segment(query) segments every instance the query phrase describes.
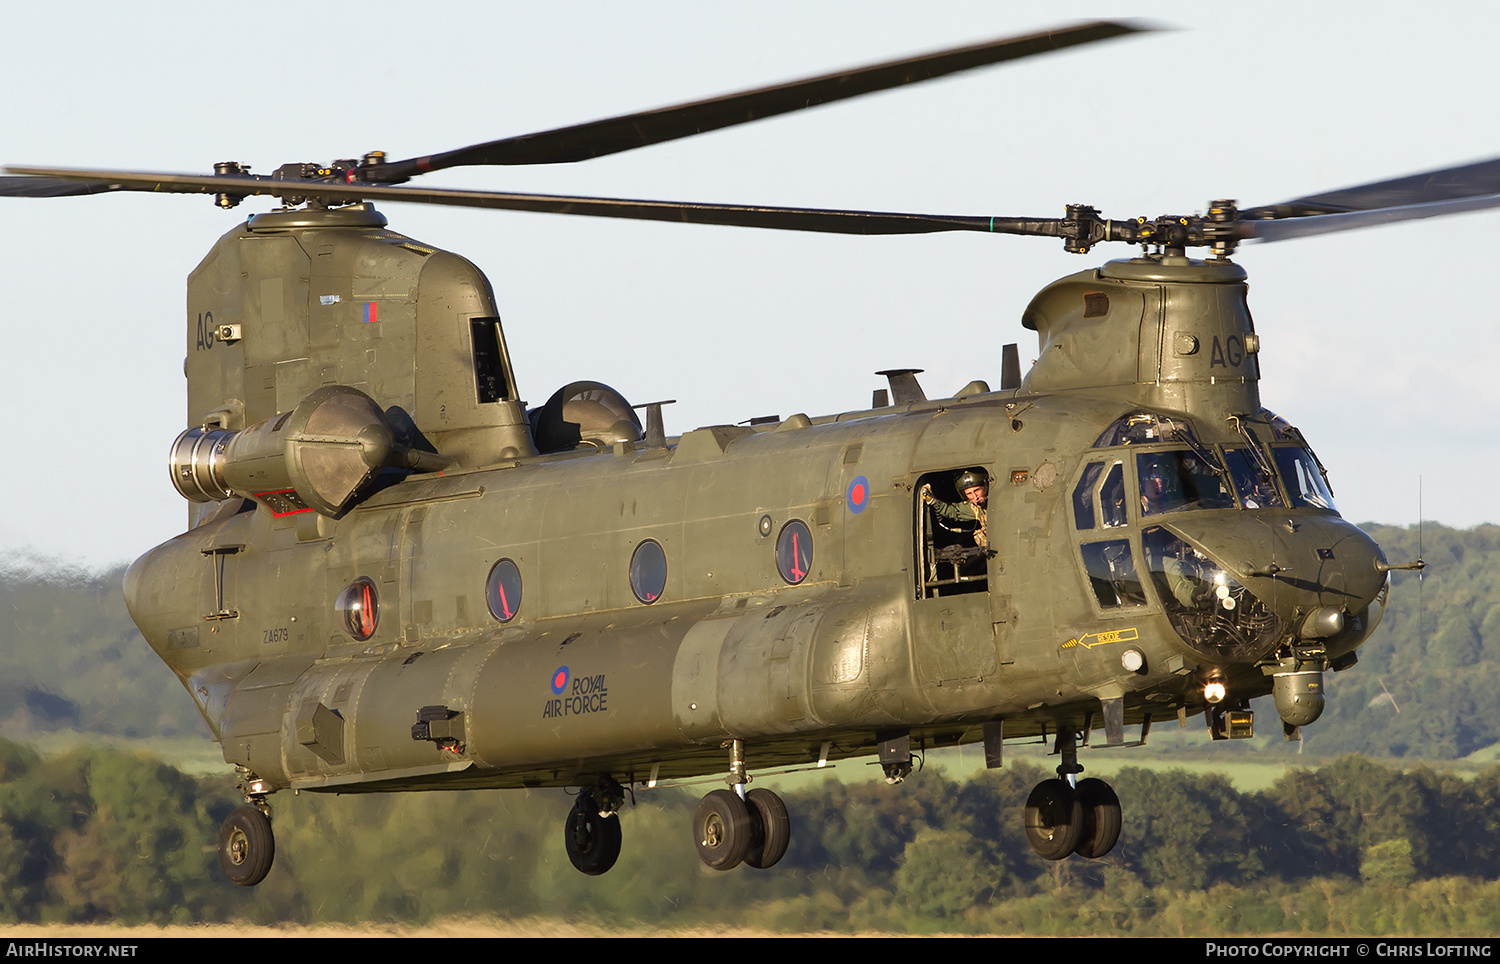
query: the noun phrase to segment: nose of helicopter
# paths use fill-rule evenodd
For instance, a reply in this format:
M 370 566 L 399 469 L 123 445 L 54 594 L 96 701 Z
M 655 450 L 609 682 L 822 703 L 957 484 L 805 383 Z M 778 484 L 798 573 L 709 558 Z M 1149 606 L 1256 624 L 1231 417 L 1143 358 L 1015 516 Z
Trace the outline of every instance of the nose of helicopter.
M 1260 509 L 1227 522 L 1222 519 L 1198 532 L 1189 531 L 1197 525 L 1174 526 L 1186 537 L 1209 549 L 1231 572 L 1278 614 L 1283 624 L 1305 639 L 1343 636 L 1347 617 L 1358 616 L 1376 600 L 1386 582 L 1386 574 L 1377 566 L 1386 560 L 1378 545 L 1359 528 L 1336 516 Z M 1357 643 L 1374 627 L 1368 622 Z
M 1344 628 L 1344 617 L 1360 614 L 1375 601 L 1386 581 L 1386 574 L 1377 566 L 1386 560 L 1378 545 L 1360 529 L 1337 516 L 1299 514 L 1263 510 L 1234 526 L 1224 546 L 1226 560 L 1287 622 L 1302 638 L 1336 637 Z
M 1308 591 L 1316 591 L 1321 606 L 1353 613 L 1365 608 L 1374 600 L 1386 582 L 1386 574 L 1377 567 L 1386 559 L 1377 544 L 1361 530 L 1339 517 L 1314 517 L 1308 518 L 1289 518 L 1276 523 L 1259 520 L 1264 527 L 1275 533 L 1290 557 L 1300 556 L 1306 568 Z

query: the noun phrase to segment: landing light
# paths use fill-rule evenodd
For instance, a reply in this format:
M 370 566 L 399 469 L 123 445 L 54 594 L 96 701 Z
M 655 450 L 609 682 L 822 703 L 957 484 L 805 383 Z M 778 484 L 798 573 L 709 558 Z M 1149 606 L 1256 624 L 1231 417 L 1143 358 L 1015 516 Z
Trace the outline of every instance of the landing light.
M 1121 656 L 1121 662 L 1124 669 L 1129 672 L 1134 673 L 1139 672 L 1144 665 L 1145 661 L 1144 654 L 1138 649 L 1132 647 L 1125 650 Z
M 1226 688 L 1224 683 L 1219 680 L 1213 680 L 1205 684 L 1203 692 L 1205 701 L 1211 704 L 1216 704 L 1222 701 L 1226 695 Z

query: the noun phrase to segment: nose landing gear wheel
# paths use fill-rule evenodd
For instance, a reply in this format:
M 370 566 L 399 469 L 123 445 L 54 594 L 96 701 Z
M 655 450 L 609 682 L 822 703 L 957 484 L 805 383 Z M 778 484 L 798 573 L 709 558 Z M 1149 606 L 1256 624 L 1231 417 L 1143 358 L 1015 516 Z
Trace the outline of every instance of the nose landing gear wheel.
M 226 818 L 219 831 L 218 850 L 221 867 L 230 880 L 239 885 L 248 887 L 256 885 L 264 879 L 271 868 L 275 853 L 274 836 L 269 818 L 255 806 L 245 806 L 236 809 Z
M 730 790 L 720 789 L 708 793 L 700 803 L 694 817 L 694 838 L 700 858 L 711 868 L 722 871 L 729 871 L 744 861 L 752 843 L 753 829 L 752 818 L 745 802 Z
M 1111 787 L 1103 780 L 1091 778 L 1079 782 L 1076 791 L 1083 811 L 1084 827 L 1075 850 L 1080 856 L 1093 859 L 1101 858 L 1111 851 L 1118 840 L 1122 824 L 1121 807 L 1118 797 Z
M 749 813 L 758 831 L 743 861 L 749 866 L 758 869 L 767 869 L 775 865 L 785 854 L 789 844 L 790 832 L 790 822 L 784 803 L 778 795 L 768 789 L 759 788 L 748 791 L 745 799 Z
M 1037 854 L 1047 860 L 1062 860 L 1075 851 L 1084 828 L 1083 808 L 1074 789 L 1063 779 L 1051 779 L 1038 784 L 1029 795 L 1025 809 L 1025 832 L 1029 843 Z
M 593 791 L 585 790 L 579 794 L 567 818 L 565 829 L 565 844 L 570 861 L 580 872 L 592 876 L 602 875 L 614 866 L 621 850 L 622 836 L 618 814 L 600 815 Z

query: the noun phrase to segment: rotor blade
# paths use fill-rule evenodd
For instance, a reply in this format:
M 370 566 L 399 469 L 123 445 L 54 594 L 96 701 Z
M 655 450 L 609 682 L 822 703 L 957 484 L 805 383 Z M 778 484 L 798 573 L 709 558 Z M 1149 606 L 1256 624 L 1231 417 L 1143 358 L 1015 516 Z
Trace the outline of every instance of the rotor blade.
M 23 197 L 60 197 L 90 195 L 124 189 L 120 185 L 98 182 L 94 183 L 61 178 L 52 178 L 25 176 L 0 177 L 0 196 Z
M 1429 218 L 1500 207 L 1500 193 L 1479 197 L 1466 197 L 1420 204 L 1271 220 L 1241 222 L 1238 226 L 1239 238 L 1267 242 L 1358 229 L 1403 221 Z
M 1474 198 L 1500 193 L 1500 157 L 1468 165 L 1434 170 L 1383 181 L 1311 195 L 1280 204 L 1242 210 L 1241 216 L 1248 219 L 1272 219 L 1305 217 L 1317 215 L 1404 207 L 1465 198 Z
M 283 198 L 316 198 L 336 201 L 383 200 L 588 216 L 861 235 L 917 234 L 950 231 L 1061 236 L 1072 222 L 1058 219 L 1031 219 L 879 212 L 542 195 L 385 185 L 326 183 L 255 176 L 158 174 L 154 173 L 29 168 L 5 168 L 7 172 L 121 185 L 123 189 L 171 193 L 267 195 Z
M 469 146 L 443 153 L 377 165 L 365 171 L 365 180 L 401 181 L 417 174 L 466 165 L 520 165 L 579 161 L 646 146 L 989 65 L 1157 28 L 1141 23 L 1100 21 L 1081 25 L 958 48 L 833 73 L 739 93 Z

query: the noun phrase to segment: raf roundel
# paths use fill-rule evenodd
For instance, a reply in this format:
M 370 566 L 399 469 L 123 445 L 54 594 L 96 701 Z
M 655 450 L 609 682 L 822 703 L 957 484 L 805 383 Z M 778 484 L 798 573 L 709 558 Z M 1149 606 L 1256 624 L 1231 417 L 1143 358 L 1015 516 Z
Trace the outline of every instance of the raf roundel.
M 570 677 L 570 672 L 568 666 L 560 666 L 554 672 L 550 681 L 551 690 L 554 695 L 561 695 L 567 688 Z
M 869 496 L 869 486 L 868 479 L 861 475 L 852 480 L 847 492 L 846 504 L 850 511 L 856 514 L 862 513 L 868 504 Z

